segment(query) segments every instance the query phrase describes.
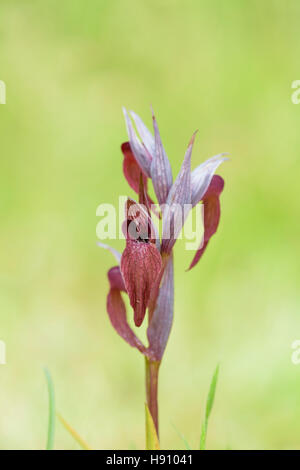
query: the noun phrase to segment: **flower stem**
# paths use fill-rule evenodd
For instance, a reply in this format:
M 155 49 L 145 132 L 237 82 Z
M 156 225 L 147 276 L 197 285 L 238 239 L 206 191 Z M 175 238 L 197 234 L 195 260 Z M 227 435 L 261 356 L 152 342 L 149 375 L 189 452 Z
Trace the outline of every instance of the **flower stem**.
M 153 420 L 156 430 L 158 436 L 159 436 L 158 405 L 158 375 L 160 363 L 159 361 L 152 361 L 145 356 L 146 376 L 146 396 L 147 404 Z

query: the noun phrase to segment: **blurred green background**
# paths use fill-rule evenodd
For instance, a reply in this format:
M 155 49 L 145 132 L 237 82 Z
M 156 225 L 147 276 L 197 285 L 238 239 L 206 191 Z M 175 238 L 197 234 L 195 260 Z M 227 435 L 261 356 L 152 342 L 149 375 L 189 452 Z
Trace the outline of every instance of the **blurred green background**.
M 43 366 L 48 365 L 55 383 L 57 408 L 93 448 L 138 449 L 144 447 L 144 364 L 142 356 L 122 341 L 111 327 L 106 313 L 107 271 L 115 262 L 109 253 L 95 246 L 96 208 L 102 201 L 117 204 L 119 194 L 134 196 L 122 175 L 121 143 L 127 139 L 121 105 L 135 110 L 151 125 L 149 103 L 153 104 L 174 175 L 178 172 L 189 138 L 197 127 L 199 132 L 193 155 L 193 167 L 216 153 L 228 151 L 232 159 L 218 170 L 225 179 L 220 227 L 199 265 L 190 272 L 184 272 L 193 256 L 179 245 L 176 250 L 175 322 L 161 369 L 160 384 L 161 443 L 163 448 L 184 448 L 172 425 L 179 429 L 195 449 L 198 445 L 207 391 L 216 362 L 221 361 L 220 377 L 207 440 L 208 448 L 284 449 L 300 447 L 300 367 L 291 363 L 291 343 L 300 336 L 299 285 L 299 237 L 300 105 L 291 104 L 292 82 L 300 77 L 299 65 L 300 39 L 299 35 L 300 3 L 296 0 L 209 1 L 67 0 L 0 0 L 0 77 L 7 85 L 7 105 L 0 105 L 0 212 L 0 339 L 7 343 L 7 365 L 0 365 L 0 448 L 45 448 L 48 402 Z M 56 448 L 79 448 L 57 422 Z M 116 241 L 113 246 L 121 250 L 124 242 Z

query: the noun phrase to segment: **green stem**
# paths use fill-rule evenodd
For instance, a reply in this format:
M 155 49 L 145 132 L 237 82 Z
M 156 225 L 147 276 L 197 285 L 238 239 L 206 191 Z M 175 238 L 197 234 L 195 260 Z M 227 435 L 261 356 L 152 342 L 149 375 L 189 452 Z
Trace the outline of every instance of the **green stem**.
M 158 377 L 160 362 L 156 361 L 152 361 L 146 357 L 145 359 L 146 373 L 146 394 L 147 404 L 153 420 L 156 430 L 158 436 L 159 436 L 158 403 Z

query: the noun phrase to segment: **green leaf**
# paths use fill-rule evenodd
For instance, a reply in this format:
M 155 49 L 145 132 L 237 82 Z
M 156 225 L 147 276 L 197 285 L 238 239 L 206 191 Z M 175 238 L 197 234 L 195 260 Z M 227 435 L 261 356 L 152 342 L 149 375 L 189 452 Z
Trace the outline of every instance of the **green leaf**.
M 49 403 L 49 411 L 48 432 L 46 450 L 52 450 L 54 446 L 55 423 L 55 398 L 54 387 L 52 379 L 49 371 L 46 367 L 44 370 L 47 382 L 48 387 Z
M 207 432 L 208 424 L 209 417 L 211 413 L 214 401 L 215 394 L 218 377 L 219 369 L 219 363 L 216 368 L 211 382 L 209 391 L 206 404 L 206 408 L 205 419 L 202 426 L 200 442 L 200 450 L 205 450 Z
M 146 403 L 145 404 L 145 411 L 146 433 L 146 450 L 159 450 L 160 448 L 159 441 L 154 423 L 149 409 Z
M 184 435 L 177 429 L 173 423 L 171 423 L 171 424 L 178 436 L 183 442 L 185 446 L 185 447 L 187 450 L 191 450 L 191 448 Z
M 86 442 L 69 424 L 58 412 L 57 415 L 57 416 L 65 428 L 72 436 L 77 442 L 84 450 L 92 450 L 92 449 Z

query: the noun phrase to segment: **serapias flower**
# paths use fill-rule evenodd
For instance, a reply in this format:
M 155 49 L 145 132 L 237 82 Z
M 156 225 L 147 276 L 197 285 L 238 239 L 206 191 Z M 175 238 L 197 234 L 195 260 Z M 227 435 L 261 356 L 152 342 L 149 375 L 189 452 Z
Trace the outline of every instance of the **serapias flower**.
M 133 112 L 129 113 L 124 109 L 129 141 L 122 144 L 121 149 L 124 155 L 123 166 L 124 175 L 130 186 L 138 195 L 138 202 L 128 198 L 125 209 L 125 219 L 123 227 L 126 238 L 126 246 L 122 255 L 112 248 L 101 243 L 99 245 L 111 250 L 119 263 L 108 272 L 110 288 L 107 300 L 107 309 L 110 320 L 116 331 L 127 343 L 136 348 L 146 357 L 146 379 L 147 402 L 158 432 L 157 382 L 159 365 L 162 359 L 169 336 L 173 320 L 174 286 L 173 257 L 173 247 L 186 219 L 187 213 L 186 207 L 191 208 L 202 201 L 204 208 L 204 239 L 190 264 L 189 269 L 196 265 L 206 249 L 209 241 L 218 228 L 220 216 L 220 195 L 224 186 L 224 180 L 219 176 L 214 174 L 218 167 L 226 158 L 225 154 L 216 155 L 203 163 L 191 172 L 191 156 L 196 133 L 191 138 L 180 170 L 174 182 L 171 167 L 161 139 L 155 116 L 152 114 L 154 134 L 151 133 L 137 114 Z M 128 294 L 133 311 L 134 323 L 138 327 L 142 324 L 148 309 L 147 347 L 142 343 L 128 323 L 125 304 L 122 296 L 123 292 Z M 152 219 L 151 211 L 162 217 L 162 235 L 161 240 Z M 153 202 L 148 193 L 148 182 L 151 180 L 158 203 L 158 209 L 153 209 Z

